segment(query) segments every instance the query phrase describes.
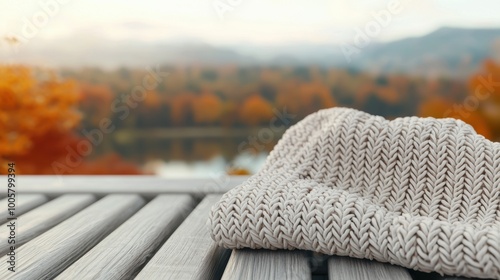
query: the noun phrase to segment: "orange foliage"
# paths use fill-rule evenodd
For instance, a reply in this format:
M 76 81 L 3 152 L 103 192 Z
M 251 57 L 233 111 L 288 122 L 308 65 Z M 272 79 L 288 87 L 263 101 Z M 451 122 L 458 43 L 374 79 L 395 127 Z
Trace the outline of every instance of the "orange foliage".
M 79 151 L 81 143 L 85 141 L 74 132 L 80 121 L 80 115 L 76 108 L 80 96 L 76 83 L 59 79 L 55 73 L 50 71 L 36 71 L 23 66 L 0 66 L 0 163 L 1 161 L 0 173 L 6 173 L 6 162 L 16 162 L 16 172 L 20 174 L 60 174 L 54 167 L 54 163 L 59 162 L 66 170 L 65 174 L 77 174 L 85 171 L 86 164 L 83 160 L 87 154 L 79 155 L 83 163 L 68 167 L 67 160 L 70 151 Z M 99 169 L 101 173 L 119 172 L 138 173 L 138 169 L 134 169 L 127 165 L 121 165 L 115 157 L 113 161 L 99 161 L 93 168 Z M 100 92 L 93 88 L 83 96 L 89 98 L 94 95 L 89 92 Z
M 310 83 L 301 84 L 299 83 L 292 87 L 278 93 L 277 99 L 277 103 L 279 107 L 287 108 L 288 111 L 294 113 L 298 113 L 301 118 L 311 113 L 324 108 L 328 108 L 336 106 L 336 102 L 331 95 L 329 89 L 322 84 Z
M 488 124 L 485 119 L 480 112 L 472 112 L 468 115 L 464 117 L 460 117 L 456 116 L 455 118 L 456 118 L 460 119 L 469 124 L 474 128 L 476 132 L 482 135 L 486 138 L 492 140 L 493 138 L 493 134 L 491 128 Z
M 24 174 L 59 174 L 53 168 L 52 164 L 57 161 L 63 162 L 68 153 L 67 149 L 71 149 L 75 150 L 80 138 L 73 133 L 66 131 L 68 132 L 51 132 L 35 137 L 31 139 L 33 144 L 31 148 L 25 150 L 27 151 L 21 155 L 9 157 L 9 159 L 16 162 L 17 172 Z
M 318 110 L 323 108 L 327 108 L 335 106 L 335 103 L 329 92 L 328 88 L 321 84 L 303 84 L 298 90 L 300 94 L 299 99 L 299 103 L 301 107 L 310 112 L 314 112 Z
M 10 158 L 27 154 L 38 148 L 35 140 L 42 138 L 47 135 L 54 135 L 67 133 L 79 123 L 80 116 L 75 107 L 78 97 L 74 83 L 69 81 L 60 81 L 53 72 L 46 72 L 47 76 L 42 80 L 36 80 L 33 71 L 26 67 L 20 66 L 0 66 L 0 156 Z
M 260 95 L 254 94 L 245 100 L 240 112 L 240 119 L 242 123 L 253 126 L 260 124 L 264 122 L 267 122 L 271 120 L 273 116 L 273 112 L 271 104 L 264 99 Z
M 161 105 L 162 100 L 158 93 L 155 91 L 148 91 L 144 100 L 144 105 L 148 108 L 154 109 L 158 109 Z
M 73 82 L 61 80 L 52 72 L 31 70 L 23 66 L 0 67 L 0 161 L 16 159 L 18 169 L 25 173 L 51 173 L 53 161 L 65 162 L 69 150 L 77 150 L 82 140 L 75 129 L 79 124 L 87 130 L 96 129 L 100 120 L 106 117 L 114 120 L 118 116 L 130 116 L 113 124 L 119 129 L 131 130 L 178 126 L 219 125 L 227 127 L 243 125 L 253 126 L 267 124 L 274 117 L 273 107 L 297 116 L 294 122 L 320 109 L 336 106 L 347 106 L 366 111 L 375 111 L 382 115 L 394 117 L 412 115 L 458 118 L 472 125 L 477 132 L 491 139 L 500 140 L 500 65 L 489 59 L 484 63 L 482 71 L 471 77 L 467 85 L 463 81 L 443 78 L 429 80 L 405 75 L 386 75 L 378 77 L 366 73 L 342 69 L 323 69 L 316 67 L 247 67 L 232 65 L 218 67 L 198 66 L 172 67 L 168 83 L 162 83 L 153 91 L 149 92 L 137 108 L 127 104 L 120 98 L 120 94 L 129 94 L 131 89 L 138 84 L 147 73 L 136 69 L 122 69 L 115 71 L 105 71 L 91 68 L 72 72 L 83 84 L 79 87 Z M 140 173 L 138 169 L 123 162 L 117 155 L 110 155 L 91 161 L 83 160 L 79 166 L 73 168 L 67 173 L 102 174 Z M 190 148 L 194 153 L 207 157 L 219 152 L 214 148 L 205 149 L 195 146 Z M 112 116 L 111 105 L 115 99 L 119 101 L 121 108 L 128 109 Z M 177 140 L 172 143 L 173 157 L 184 157 L 176 153 L 177 145 L 183 146 L 182 140 Z M 81 125 L 77 108 L 84 112 L 84 119 Z
M 469 82 L 470 92 L 470 96 L 474 98 L 474 100 L 478 102 L 478 109 L 481 110 L 488 123 L 496 133 L 496 137 L 500 137 L 500 65 L 491 60 L 486 60 L 483 64 L 483 68 L 481 72 L 471 77 Z
M 483 68 L 481 72 L 476 74 L 472 76 L 469 82 L 470 92 L 472 95 L 476 95 L 477 98 L 482 101 L 491 101 L 500 102 L 500 90 L 498 87 L 500 83 L 500 66 L 491 60 L 486 60 L 483 64 Z
M 435 98 L 435 99 L 425 102 L 420 106 L 419 111 L 419 116 L 425 117 L 444 118 L 452 118 L 459 119 L 471 125 L 475 130 L 478 133 L 489 139 L 492 139 L 492 133 L 490 128 L 485 121 L 484 117 L 477 111 L 472 111 L 468 112 L 461 110 L 453 110 L 454 106 L 454 103 L 439 98 Z
M 418 116 L 425 117 L 444 118 L 447 117 L 446 111 L 447 112 L 452 108 L 453 104 L 453 103 L 443 99 L 439 98 L 435 98 L 431 100 L 423 103 L 419 108 L 418 112 Z M 451 117 L 453 116 L 448 116 Z
M 399 100 L 401 99 L 396 89 L 392 87 L 377 87 L 376 91 L 375 91 L 378 97 L 382 100 L 389 104 L 396 104 L 401 101 Z
M 249 175 L 251 174 L 250 171 L 247 170 L 243 168 L 230 168 L 227 170 L 227 174 L 230 175 L 237 175 L 235 176 L 242 175 Z
M 217 96 L 211 93 L 204 93 L 195 100 L 193 104 L 194 118 L 195 123 L 214 123 L 220 120 L 223 105 Z
M 424 116 L 442 117 L 445 116 L 460 119 L 472 125 L 477 132 L 489 139 L 497 140 L 500 136 L 500 65 L 491 60 L 486 60 L 483 64 L 483 69 L 478 73 L 472 76 L 469 81 L 469 87 L 468 96 L 458 101 L 448 101 L 429 96 L 420 106 L 419 115 Z M 429 83 L 431 89 L 435 91 L 440 91 L 437 82 Z

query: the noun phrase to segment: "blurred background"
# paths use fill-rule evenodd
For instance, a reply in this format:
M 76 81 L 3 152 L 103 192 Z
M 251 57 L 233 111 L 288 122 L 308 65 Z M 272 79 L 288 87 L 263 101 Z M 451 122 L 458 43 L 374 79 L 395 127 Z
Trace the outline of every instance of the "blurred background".
M 207 177 L 225 174 L 252 174 L 258 171 L 268 154 L 287 128 L 319 109 L 340 106 L 354 108 L 391 119 L 410 115 L 459 118 L 472 125 L 477 132 L 494 141 L 500 140 L 500 17 L 495 13 L 500 7 L 499 1 L 402 1 L 208 0 L 161 1 L 157 0 L 127 1 L 99 1 L 42 0 L 38 1 L 0 1 L 0 172 L 5 173 L 8 162 L 15 162 L 18 174 L 153 174 L 166 177 Z

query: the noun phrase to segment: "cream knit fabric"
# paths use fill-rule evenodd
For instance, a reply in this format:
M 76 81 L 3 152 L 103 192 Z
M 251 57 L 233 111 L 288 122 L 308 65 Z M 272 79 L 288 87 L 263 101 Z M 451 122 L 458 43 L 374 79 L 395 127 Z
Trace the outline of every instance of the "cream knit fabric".
M 352 109 L 336 108 L 318 111 L 289 129 L 270 154 L 262 170 L 241 185 L 227 192 L 213 208 L 209 220 L 212 238 L 221 246 L 228 248 L 304 249 L 334 255 L 339 255 L 378 260 L 426 272 L 435 271 L 441 274 L 500 279 L 500 144 L 491 142 L 476 133 L 471 126 L 459 120 L 410 117 L 388 120 Z

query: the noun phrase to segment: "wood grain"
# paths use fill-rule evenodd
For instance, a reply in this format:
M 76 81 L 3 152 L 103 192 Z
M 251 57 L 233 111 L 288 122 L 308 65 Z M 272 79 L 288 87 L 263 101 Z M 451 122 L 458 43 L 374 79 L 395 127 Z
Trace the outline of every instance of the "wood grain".
M 280 251 L 258 250 L 233 250 L 230 258 L 223 275 L 222 280 L 237 280 L 241 279 L 264 280 L 270 279 L 283 280 L 304 280 L 311 279 L 311 272 L 308 263 L 307 256 L 301 251 Z
M 85 195 L 64 195 L 55 199 L 20 216 L 17 220 L 16 237 L 15 241 L 17 247 L 18 247 L 53 227 L 87 206 L 94 202 L 96 198 L 92 195 L 89 194 Z M 7 241 L 8 239 L 10 230 L 7 226 L 8 222 L 1 226 L 0 227 L 0 254 L 5 255 L 9 249 L 10 245 Z
M 15 215 L 18 217 L 23 214 L 36 207 L 48 201 L 48 199 L 45 195 L 39 194 L 22 194 L 16 193 L 15 200 L 16 198 L 15 205 Z M 8 208 L 8 198 L 3 198 L 5 199 L 0 200 L 0 223 L 5 223 L 9 217 Z
M 212 205 L 220 199 L 220 195 L 210 195 L 205 198 L 193 211 L 165 243 L 141 271 L 135 279 L 139 280 L 162 279 L 173 279 L 177 280 L 192 279 L 214 279 L 225 264 L 231 251 L 218 247 L 212 240 L 207 227 L 208 214 Z
M 138 194 L 147 197 L 153 197 L 159 194 L 193 194 L 202 196 L 206 194 L 215 193 L 222 194 L 245 181 L 249 176 L 221 176 L 220 178 L 178 179 L 163 178 L 156 176 L 84 176 L 77 175 L 57 176 L 47 176 L 23 175 L 22 180 L 22 188 L 18 188 L 20 193 L 32 193 L 45 194 L 49 196 L 58 196 L 64 194 L 73 194 L 90 193 L 98 195 L 105 195 L 113 193 L 123 193 Z M 0 193 L 5 194 L 5 187 Z
M 57 277 L 56 279 L 94 279 L 111 280 L 130 279 L 135 275 L 135 271 L 141 266 L 154 251 L 177 227 L 193 208 L 194 204 L 194 200 L 188 195 L 160 195 L 154 199 L 97 245 Z
M 16 279 L 29 280 L 52 279 L 86 252 L 140 208 L 144 204 L 144 200 L 138 195 L 110 195 L 93 204 L 55 227 L 17 249 L 16 255 L 20 256 L 18 262 L 19 262 L 15 274 L 5 269 L 0 270 L 0 279 Z M 0 263 L 6 264 L 7 260 L 7 256 L 0 258 Z
M 410 280 L 412 279 L 409 273 L 405 268 L 388 264 L 368 260 L 334 256 L 329 258 L 328 263 L 328 271 L 329 279 L 334 280 Z

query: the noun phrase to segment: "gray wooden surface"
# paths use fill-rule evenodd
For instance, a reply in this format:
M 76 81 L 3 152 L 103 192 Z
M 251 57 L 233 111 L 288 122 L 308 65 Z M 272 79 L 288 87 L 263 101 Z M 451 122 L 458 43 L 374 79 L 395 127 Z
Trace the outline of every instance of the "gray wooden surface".
M 263 280 L 271 279 L 282 280 L 306 280 L 311 279 L 311 272 L 308 263 L 307 256 L 301 251 L 279 251 L 257 250 L 233 250 L 230 258 L 223 275 L 222 280 L 238 280 L 242 279 Z
M 95 201 L 95 197 L 89 194 L 85 195 L 64 195 L 38 207 L 17 218 L 16 238 L 15 240 L 17 248 L 18 247 L 53 227 Z M 11 244 L 7 243 L 10 229 L 7 226 L 8 222 L 0 227 L 0 254 L 4 256 L 8 251 Z
M 409 271 L 399 267 L 363 260 L 326 256 L 311 272 L 307 264 L 312 260 L 288 251 L 239 250 L 231 252 L 215 245 L 209 235 L 207 221 L 210 208 L 219 199 L 220 195 L 209 195 L 186 217 L 180 205 L 186 205 L 211 193 L 223 193 L 247 179 L 247 176 L 229 176 L 211 179 L 169 179 L 147 176 L 64 176 L 62 180 L 55 176 L 23 176 L 18 179 L 16 214 L 18 218 L 17 242 L 26 244 L 17 247 L 17 270 L 15 274 L 7 271 L 5 252 L 7 232 L 4 223 L 0 229 L 0 252 L 3 256 L 0 260 L 0 279 L 52 279 L 57 276 L 61 279 L 126 279 L 138 273 L 137 279 L 251 279 L 310 279 L 312 271 L 312 279 L 410 279 Z M 415 280 L 432 279 L 467 279 L 458 277 L 441 277 L 436 274 L 416 273 L 412 271 Z M 7 200 L 3 198 L 0 202 L 0 221 L 7 218 Z M 145 201 L 160 195 L 144 206 Z M 5 196 L 6 188 L 2 188 L 0 194 Z M 166 199 L 172 195 L 176 196 L 174 200 Z M 0 180 L 6 180 L 6 176 L 0 176 Z
M 48 201 L 48 199 L 45 195 L 39 194 L 22 194 L 16 193 L 15 210 L 15 215 L 18 217 L 23 214 L 36 207 Z M 0 200 L 0 223 L 5 223 L 9 217 L 8 208 L 8 198 L 3 198 L 5 199 Z
M 338 257 L 330 257 L 328 261 L 328 271 L 329 279 L 334 280 L 410 280 L 412 279 L 407 269 L 389 264 L 381 263 L 367 260 L 344 257 Z
M 51 279 L 72 263 L 133 214 L 144 204 L 144 200 L 140 197 L 136 195 L 110 195 L 93 204 L 55 227 L 17 249 L 17 254 L 19 257 L 17 270 L 14 274 L 6 269 L 0 270 L 0 279 L 11 279 L 30 280 Z M 6 264 L 7 256 L 0 258 L 0 263 Z
M 102 241 L 93 248 L 56 278 L 69 280 L 78 279 L 95 279 L 110 280 L 131 279 L 135 272 L 147 259 L 166 237 L 170 235 L 190 212 L 194 205 L 193 199 L 188 195 L 159 195 Z
M 143 195 L 147 197 L 151 197 L 161 193 L 176 194 L 196 194 L 201 195 L 213 193 L 224 193 L 239 184 L 246 180 L 249 176 L 222 176 L 214 178 L 182 179 L 177 179 L 163 178 L 155 176 L 82 176 L 78 175 L 66 176 L 47 176 L 23 175 L 19 180 L 21 186 L 17 191 L 21 193 L 28 193 L 45 194 L 51 196 L 55 196 L 64 194 L 91 193 L 99 195 L 104 195 L 112 193 L 126 193 Z M 5 194 L 6 188 L 0 189 L 0 193 Z M 0 207 L 4 207 L 1 203 Z
M 219 247 L 213 242 L 208 231 L 207 221 L 210 208 L 214 204 L 220 199 L 220 195 L 209 195 L 199 204 L 165 243 L 141 271 L 135 279 L 137 280 L 166 279 L 182 280 L 187 279 L 214 279 L 216 275 L 226 262 L 229 255 L 230 251 Z

